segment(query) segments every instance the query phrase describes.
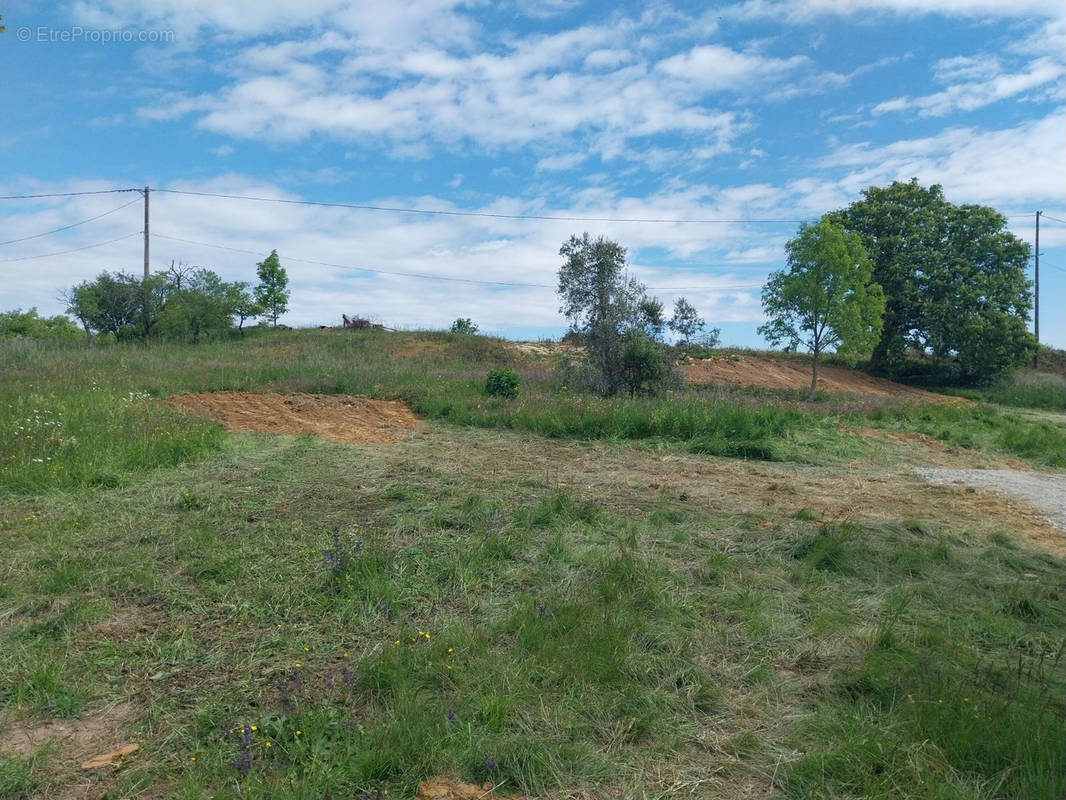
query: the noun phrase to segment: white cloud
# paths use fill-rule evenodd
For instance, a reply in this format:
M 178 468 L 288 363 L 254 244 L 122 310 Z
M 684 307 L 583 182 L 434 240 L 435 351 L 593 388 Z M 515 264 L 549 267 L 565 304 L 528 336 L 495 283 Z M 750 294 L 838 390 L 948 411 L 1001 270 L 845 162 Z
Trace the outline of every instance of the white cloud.
M 1003 208 L 1019 202 L 1066 202 L 1066 160 L 1061 158 L 1062 133 L 1066 128 L 1066 108 L 1061 108 L 1043 118 L 1008 129 L 986 130 L 970 128 L 950 128 L 935 136 L 896 142 L 880 146 L 864 144 L 844 146 L 820 161 L 821 167 L 846 168 L 852 170 L 839 184 L 848 192 L 858 191 L 870 185 L 916 177 L 923 183 L 942 183 L 953 202 L 980 202 Z
M 1030 16 L 1059 17 L 1064 14 L 1062 0 L 746 0 L 719 12 L 731 18 L 784 20 L 790 22 L 807 22 L 820 16 L 831 15 L 852 17 L 880 13 L 911 16 L 932 14 L 958 17 L 997 18 Z
M 944 116 L 957 111 L 971 111 L 1060 80 L 1066 75 L 1066 64 L 1046 57 L 1041 57 L 1029 63 L 1024 72 L 1012 73 L 997 72 L 999 66 L 994 62 L 980 66 L 973 64 L 974 59 L 964 59 L 967 63 L 960 67 L 956 63 L 945 69 L 942 61 L 937 64 L 937 76 L 942 79 L 967 74 L 985 74 L 985 79 L 954 84 L 942 91 L 916 98 L 902 97 L 880 103 L 872 109 L 874 114 L 880 114 L 914 109 L 922 116 Z M 951 59 L 955 63 L 961 59 Z
M 750 87 L 754 81 L 780 78 L 810 64 L 809 59 L 803 56 L 796 56 L 786 59 L 767 57 L 751 53 L 742 53 L 720 45 L 704 45 L 695 47 L 685 53 L 672 56 L 658 63 L 657 68 L 667 74 L 691 82 L 706 91 L 741 89 Z

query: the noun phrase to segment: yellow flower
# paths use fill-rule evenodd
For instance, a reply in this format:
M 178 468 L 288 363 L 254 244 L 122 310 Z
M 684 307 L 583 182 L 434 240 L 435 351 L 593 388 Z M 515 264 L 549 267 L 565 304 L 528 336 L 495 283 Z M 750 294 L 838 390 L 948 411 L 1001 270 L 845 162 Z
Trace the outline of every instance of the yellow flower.
M 295 733 L 296 736 L 300 736 L 302 733 L 302 731 L 298 730 L 296 730 Z
M 309 652 L 309 648 L 308 647 L 304 647 L 303 649 L 305 652 Z
M 254 732 L 257 731 L 257 726 L 253 725 L 252 725 L 250 729 Z
M 190 757 L 190 761 L 196 761 L 196 757 L 195 755 Z
M 271 742 L 267 741 L 266 743 L 265 741 L 265 747 L 269 747 L 268 748 L 272 746 Z
M 966 697 L 962 699 L 964 703 L 968 703 L 970 702 L 970 698 Z
M 350 655 L 346 652 L 344 653 L 343 654 L 343 658 L 348 658 L 349 656 Z
M 450 654 L 453 653 L 453 648 L 449 647 L 446 652 Z
M 301 667 L 301 663 L 300 662 L 296 662 L 294 665 L 295 668 L 299 668 Z

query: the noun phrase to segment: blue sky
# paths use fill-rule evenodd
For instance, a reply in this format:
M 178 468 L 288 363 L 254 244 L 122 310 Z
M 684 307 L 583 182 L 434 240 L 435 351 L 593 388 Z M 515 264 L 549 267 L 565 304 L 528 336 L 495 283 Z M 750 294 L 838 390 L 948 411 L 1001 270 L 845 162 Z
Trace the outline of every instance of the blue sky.
M 396 327 L 443 327 L 458 316 L 474 318 L 485 331 L 516 337 L 559 335 L 564 327 L 553 290 L 560 244 L 572 233 L 604 234 L 628 246 L 633 273 L 667 302 L 684 293 L 731 344 L 759 345 L 759 289 L 799 222 L 853 202 L 864 188 L 900 179 L 943 184 L 949 201 L 989 204 L 1008 215 L 1014 232 L 1031 242 L 1034 209 L 1066 221 L 1066 3 L 1056 0 L 765 0 L 709 6 L 705 3 L 452 2 L 448 0 L 256 2 L 81 0 L 69 3 L 1 3 L 0 66 L 5 98 L 0 127 L 0 195 L 83 191 L 148 185 L 160 189 L 489 214 L 625 219 L 763 220 L 759 222 L 644 223 L 509 219 L 266 203 L 160 192 L 152 194 L 153 269 L 177 260 L 214 269 L 227 279 L 254 280 L 255 254 L 278 248 L 293 290 L 289 324 L 335 324 L 343 312 L 374 317 Z M 99 219 L 56 234 L 0 245 L 0 307 L 60 312 L 57 291 L 106 269 L 142 269 L 140 237 L 87 247 L 142 230 L 142 208 L 135 194 L 102 194 L 40 200 L 0 200 L 0 241 L 20 239 L 112 211 Z M 1066 225 L 1047 218 L 1042 226 L 1042 339 L 1066 347 L 1066 318 L 1056 313 L 1066 282 Z M 451 278 L 445 281 L 399 275 L 405 272 Z M 534 284 L 508 287 L 474 281 Z

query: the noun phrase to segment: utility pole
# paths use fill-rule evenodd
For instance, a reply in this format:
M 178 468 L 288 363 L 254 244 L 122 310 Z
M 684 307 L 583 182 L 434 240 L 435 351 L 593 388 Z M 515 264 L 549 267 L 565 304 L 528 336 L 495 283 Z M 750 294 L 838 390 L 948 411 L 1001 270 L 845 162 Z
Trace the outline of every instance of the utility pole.
M 148 185 L 143 188 L 144 202 L 144 227 L 143 231 L 144 243 L 144 277 L 146 280 L 149 276 L 149 199 L 150 189 Z
M 1040 286 L 1039 267 L 1040 245 L 1040 219 L 1042 212 L 1039 210 L 1035 212 L 1035 228 L 1034 293 L 1034 333 L 1037 345 L 1037 350 L 1034 356 L 1034 368 L 1039 368 L 1040 363 L 1039 352 L 1040 341 L 1039 320 Z

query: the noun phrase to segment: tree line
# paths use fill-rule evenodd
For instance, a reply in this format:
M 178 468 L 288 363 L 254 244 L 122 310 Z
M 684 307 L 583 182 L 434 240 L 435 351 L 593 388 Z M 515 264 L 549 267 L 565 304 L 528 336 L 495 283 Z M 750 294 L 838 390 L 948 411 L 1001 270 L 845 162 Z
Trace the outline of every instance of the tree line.
M 923 187 L 914 180 L 869 189 L 847 208 L 825 214 L 817 223 L 803 225 L 785 247 L 786 268 L 771 273 L 761 295 L 767 322 L 757 330 L 773 345 L 792 350 L 803 348 L 812 354 L 811 397 L 817 392 L 819 359 L 827 351 L 852 364 L 863 359 L 869 372 L 891 378 L 968 385 L 985 384 L 1027 361 L 1038 345 L 1027 329 L 1033 294 L 1026 275 L 1030 246 L 1008 231 L 1006 218 L 993 208 L 971 204 L 955 205 L 945 199 L 941 185 Z M 594 241 L 586 235 L 572 238 L 559 250 L 565 261 L 559 271 L 560 312 L 570 321 L 570 330 L 587 339 L 586 384 L 604 395 L 653 391 L 669 384 L 672 363 L 662 338 L 664 324 L 662 304 L 626 273 L 626 251 L 620 244 L 601 237 Z M 685 331 L 686 319 L 699 319 L 682 297 L 670 326 L 676 331 Z
M 110 334 L 120 341 L 147 341 L 154 338 L 184 339 L 197 345 L 203 338 L 235 330 L 242 334 L 247 321 L 259 318 L 276 328 L 279 318 L 287 311 L 290 294 L 287 275 L 274 249 L 267 258 L 257 264 L 258 283 L 254 286 L 244 281 L 226 282 L 209 269 L 173 262 L 168 269 L 142 278 L 122 272 L 103 272 L 94 279 L 80 283 L 63 293 L 68 311 L 80 324 L 90 345 L 96 335 Z

